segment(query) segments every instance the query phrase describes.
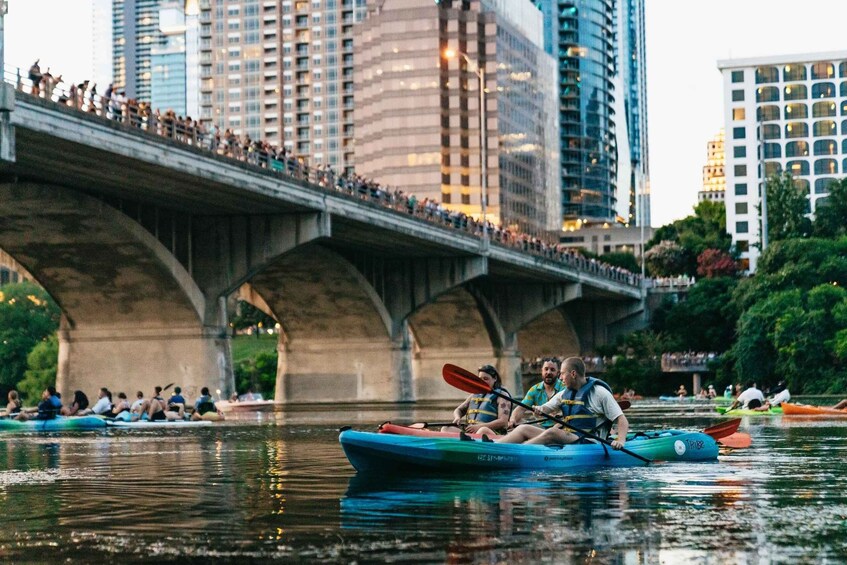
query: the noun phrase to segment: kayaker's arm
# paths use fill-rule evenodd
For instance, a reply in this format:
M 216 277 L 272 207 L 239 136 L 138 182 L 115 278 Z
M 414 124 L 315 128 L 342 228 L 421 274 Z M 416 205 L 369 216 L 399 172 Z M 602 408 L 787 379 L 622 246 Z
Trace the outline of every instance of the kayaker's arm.
M 624 446 L 629 428 L 629 424 L 626 415 L 622 414 L 614 420 L 613 424 L 615 424 L 617 429 L 617 439 L 611 442 L 611 446 L 615 449 L 620 449 Z
M 458 426 L 463 418 L 467 412 L 468 408 L 470 404 L 470 395 L 466 400 L 455 409 L 453 413 L 453 423 Z
M 467 426 L 466 431 L 470 433 L 475 433 L 479 432 L 480 428 L 486 427 L 494 431 L 506 429 L 509 423 L 511 411 L 511 402 L 502 398 L 498 398 L 498 417 L 494 420 L 486 423 Z
M 510 429 L 516 426 L 520 422 L 524 415 L 526 409 L 520 406 L 515 406 L 513 411 L 509 419 L 508 426 Z

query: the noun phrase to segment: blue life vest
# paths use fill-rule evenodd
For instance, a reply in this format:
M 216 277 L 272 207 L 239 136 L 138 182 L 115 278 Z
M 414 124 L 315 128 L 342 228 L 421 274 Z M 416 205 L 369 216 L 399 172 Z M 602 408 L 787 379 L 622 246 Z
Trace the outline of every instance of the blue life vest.
M 469 406 L 466 414 L 467 424 L 485 424 L 497 419 L 498 413 L 497 401 L 498 397 L 492 393 L 486 394 L 476 394 L 471 397 Z M 504 388 L 497 388 L 497 392 L 510 396 L 509 392 Z
M 589 377 L 586 384 L 576 391 L 568 389 L 563 395 L 562 402 L 563 419 L 569 424 L 581 430 L 593 431 L 605 439 L 611 429 L 611 423 L 602 415 L 595 414 L 589 410 L 586 404 L 588 396 L 596 385 L 604 387 L 611 393 L 612 391 L 608 384 L 601 380 Z

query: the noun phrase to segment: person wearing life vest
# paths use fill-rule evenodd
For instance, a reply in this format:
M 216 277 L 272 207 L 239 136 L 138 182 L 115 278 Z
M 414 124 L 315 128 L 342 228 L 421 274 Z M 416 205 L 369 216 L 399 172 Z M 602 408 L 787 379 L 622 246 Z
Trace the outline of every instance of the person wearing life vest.
M 570 357 L 562 363 L 560 377 L 566 388 L 545 404 L 532 408 L 537 415 L 561 415 L 562 420 L 574 427 L 606 439 L 613 425 L 617 427 L 617 439 L 611 442 L 613 449 L 620 449 L 625 445 L 629 424 L 608 385 L 601 380 L 587 377 L 584 363 L 580 357 Z M 531 426 L 521 426 L 497 441 L 503 443 L 525 443 L 549 445 L 565 445 L 579 441 L 583 436 L 559 425 L 544 430 Z
M 485 394 L 472 394 L 453 411 L 453 426 L 444 426 L 441 431 L 454 431 L 463 429 L 468 433 L 478 433 L 480 429 L 488 428 L 487 432 L 504 432 L 508 424 L 511 411 L 511 402 L 491 393 Z M 478 369 L 478 377 L 494 390 L 509 397 L 509 393 L 502 385 L 501 380 L 496 368 L 491 365 L 484 365 Z
M 541 374 L 542 380 L 527 391 L 522 403 L 528 406 L 539 406 L 544 404 L 550 400 L 556 394 L 565 388 L 562 382 L 558 378 L 560 362 L 555 358 L 544 358 L 542 362 Z M 522 420 L 527 410 L 520 406 L 516 406 L 513 411 L 510 418 L 508 428 L 510 430 L 522 424 Z M 545 429 L 550 427 L 555 423 L 551 420 L 544 419 L 539 422 L 535 422 L 534 425 Z

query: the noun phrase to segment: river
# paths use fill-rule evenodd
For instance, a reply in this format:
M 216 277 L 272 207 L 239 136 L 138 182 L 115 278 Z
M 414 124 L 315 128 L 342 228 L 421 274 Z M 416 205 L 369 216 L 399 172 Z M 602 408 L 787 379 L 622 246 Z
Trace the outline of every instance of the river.
M 0 561 L 18 563 L 50 563 L 73 559 L 88 563 L 247 561 L 325 562 L 516 563 L 842 563 L 847 561 L 847 421 L 781 418 L 745 418 L 740 429 L 753 435 L 753 447 L 723 455 L 717 463 L 662 464 L 641 468 L 603 470 L 577 475 L 541 473 L 500 473 L 487 475 L 374 477 L 357 476 L 337 443 L 339 425 L 371 430 L 381 421 L 435 421 L 450 413 L 449 406 L 383 406 L 363 409 L 291 407 L 276 413 L 248 413 L 209 428 L 173 431 L 115 431 L 52 435 L 21 434 L 0 436 L 0 493 L 4 509 L 0 531 Z M 628 415 L 635 430 L 674 427 L 701 428 L 720 421 L 702 408 L 635 404 Z

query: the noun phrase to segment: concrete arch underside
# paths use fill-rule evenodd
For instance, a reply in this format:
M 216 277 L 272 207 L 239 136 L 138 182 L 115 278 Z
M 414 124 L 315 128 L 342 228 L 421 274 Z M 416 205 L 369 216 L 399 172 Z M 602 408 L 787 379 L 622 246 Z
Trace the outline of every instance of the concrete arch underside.
M 559 307 L 540 316 L 519 330 L 517 339 L 522 357 L 526 359 L 553 356 L 561 358 L 580 355 L 581 349 L 579 337 L 568 315 Z
M 375 291 L 354 266 L 335 252 L 319 244 L 309 244 L 295 249 L 251 279 L 250 286 L 265 302 L 282 327 L 278 346 L 279 362 L 277 377 L 276 399 L 287 402 L 372 401 L 411 401 L 410 376 L 411 349 L 408 334 L 401 323 L 399 331 L 391 329 L 396 326 Z
M 420 308 L 409 317 L 409 324 L 415 345 L 415 351 L 413 367 L 415 398 L 431 400 L 464 398 L 468 395 L 446 383 L 441 376 L 443 364 L 450 363 L 461 366 L 473 372 L 481 365 L 492 364 L 498 367 L 507 387 L 511 386 L 507 375 L 508 369 L 501 364 L 501 358 L 507 348 L 502 329 L 490 309 L 465 289 L 460 287 L 437 297 L 434 301 Z
M 183 266 L 148 232 L 124 214 L 89 196 L 57 186 L 18 183 L 0 185 L 0 246 L 21 263 L 54 298 L 62 309 L 64 319 L 60 333 L 58 388 L 65 394 L 75 389 L 81 389 L 91 396 L 101 386 L 133 393 L 137 389 L 148 391 L 154 384 L 177 382 L 191 395 L 203 385 L 226 389 L 227 347 L 225 337 L 209 329 L 202 319 L 206 300 Z

